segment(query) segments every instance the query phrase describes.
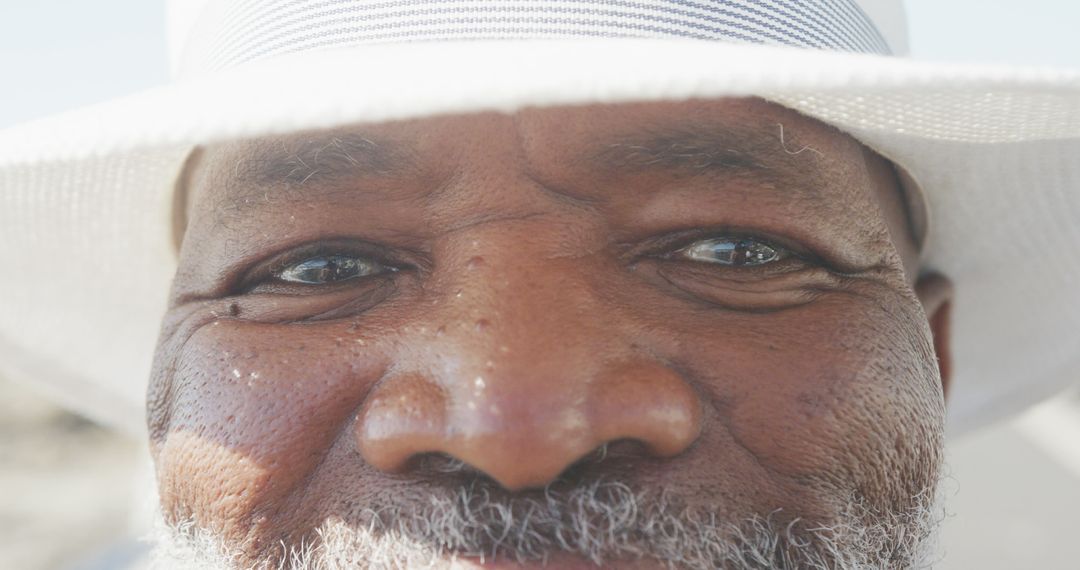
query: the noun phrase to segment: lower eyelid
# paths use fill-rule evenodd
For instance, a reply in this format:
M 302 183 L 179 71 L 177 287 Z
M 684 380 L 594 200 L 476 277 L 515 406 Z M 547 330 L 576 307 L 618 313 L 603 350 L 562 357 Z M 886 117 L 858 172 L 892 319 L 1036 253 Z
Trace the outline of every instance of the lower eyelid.
M 295 287 L 264 287 L 235 298 L 234 304 L 238 309 L 234 319 L 244 321 L 284 324 L 314 322 L 356 317 L 394 296 L 399 290 L 398 284 L 390 280 L 372 280 L 362 287 L 327 287 L 312 291 L 298 292 Z
M 288 281 L 272 276 L 268 279 L 254 283 L 250 287 L 243 291 L 243 294 L 271 294 L 291 296 L 308 296 L 326 293 L 331 294 L 336 292 L 375 286 L 380 282 L 384 281 L 389 272 L 388 272 L 318 284 Z
M 757 306 L 773 308 L 810 302 L 817 295 L 825 291 L 837 289 L 842 285 L 842 278 L 823 268 L 802 263 L 800 267 L 791 267 L 781 272 L 774 272 L 771 276 L 747 275 L 747 271 L 737 269 L 713 271 L 694 262 L 680 262 L 678 266 L 671 264 L 662 264 L 656 268 L 657 274 L 669 285 L 687 294 L 711 304 L 739 308 L 751 308 Z
M 808 269 L 820 268 L 820 266 L 784 249 L 776 260 L 756 265 L 732 265 L 699 260 L 683 257 L 668 258 L 664 260 L 665 264 L 682 271 L 695 272 L 701 272 L 703 277 L 718 279 L 733 282 L 751 282 L 755 283 Z

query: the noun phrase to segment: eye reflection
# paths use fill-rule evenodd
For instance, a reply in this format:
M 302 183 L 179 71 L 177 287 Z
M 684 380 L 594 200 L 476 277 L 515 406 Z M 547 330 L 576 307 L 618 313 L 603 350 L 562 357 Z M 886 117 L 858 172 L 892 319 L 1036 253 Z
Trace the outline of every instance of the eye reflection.
M 679 251 L 678 255 L 684 258 L 692 260 L 738 267 L 763 265 L 778 260 L 781 256 L 781 250 L 760 241 L 748 238 L 711 238 L 695 242 Z
M 283 281 L 304 284 L 326 284 L 379 274 L 390 270 L 384 266 L 367 258 L 340 255 L 330 255 L 313 257 L 285 268 L 278 273 L 277 277 Z

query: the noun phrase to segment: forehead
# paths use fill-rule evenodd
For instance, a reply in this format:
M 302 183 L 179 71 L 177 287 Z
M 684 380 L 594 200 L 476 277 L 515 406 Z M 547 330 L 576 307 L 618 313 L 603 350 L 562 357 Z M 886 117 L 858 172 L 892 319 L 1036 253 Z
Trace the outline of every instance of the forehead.
M 427 118 L 233 142 L 210 147 L 203 160 L 209 183 L 195 186 L 213 191 L 212 209 L 221 213 L 254 201 L 313 198 L 319 188 L 347 187 L 351 195 L 364 193 L 366 200 L 380 196 L 380 180 L 426 179 L 431 182 L 471 169 L 514 167 L 555 186 L 565 185 L 567 190 L 587 193 L 591 185 L 578 182 L 599 179 L 610 182 L 633 177 L 753 179 L 757 185 L 770 189 L 782 188 L 789 194 L 820 197 L 820 190 L 842 181 L 865 181 L 867 151 L 858 143 L 840 131 L 758 98 L 691 101 L 526 109 L 510 115 L 494 113 Z M 396 199 L 403 198 L 400 186 L 384 189 Z M 310 191 L 302 193 L 284 190 L 302 188 Z

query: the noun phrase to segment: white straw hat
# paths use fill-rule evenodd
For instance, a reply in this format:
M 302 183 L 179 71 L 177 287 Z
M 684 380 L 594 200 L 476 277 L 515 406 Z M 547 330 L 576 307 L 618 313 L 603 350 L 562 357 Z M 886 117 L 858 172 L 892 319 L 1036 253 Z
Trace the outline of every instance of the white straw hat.
M 1074 72 L 919 63 L 892 56 L 906 50 L 903 12 L 899 0 L 211 0 L 199 2 L 176 0 L 171 7 L 174 84 L 0 132 L 0 375 L 39 385 L 61 402 L 110 424 L 141 434 L 145 383 L 176 260 L 171 237 L 172 189 L 185 157 L 195 145 L 213 141 L 365 122 L 544 105 L 758 95 L 833 124 L 900 165 L 924 192 L 932 217 L 923 266 L 951 276 L 957 291 L 953 316 L 954 375 L 949 412 L 950 431 L 956 434 L 1023 408 L 1080 379 L 1080 75 Z

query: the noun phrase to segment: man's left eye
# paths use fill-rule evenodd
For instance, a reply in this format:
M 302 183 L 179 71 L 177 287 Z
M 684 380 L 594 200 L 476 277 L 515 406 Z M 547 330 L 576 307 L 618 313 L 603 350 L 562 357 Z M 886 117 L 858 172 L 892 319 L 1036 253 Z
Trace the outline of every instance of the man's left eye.
M 287 267 L 278 272 L 277 276 L 280 280 L 293 283 L 318 285 L 334 283 L 357 278 L 380 274 L 392 270 L 368 258 L 340 255 L 326 255 L 313 257 Z
M 684 259 L 737 267 L 757 266 L 767 264 L 781 259 L 785 253 L 783 249 L 755 239 L 742 237 L 721 237 L 701 240 L 692 243 L 676 252 L 676 256 Z

